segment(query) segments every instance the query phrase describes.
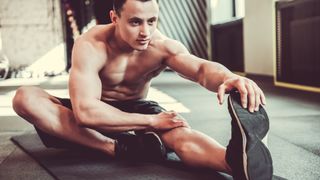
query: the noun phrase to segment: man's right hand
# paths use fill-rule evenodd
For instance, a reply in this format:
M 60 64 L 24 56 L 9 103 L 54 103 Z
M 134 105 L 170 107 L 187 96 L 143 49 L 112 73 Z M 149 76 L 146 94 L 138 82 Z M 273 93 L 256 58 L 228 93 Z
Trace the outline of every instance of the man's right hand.
M 184 118 L 177 114 L 179 113 L 173 111 L 169 111 L 167 112 L 162 112 L 158 114 L 152 116 L 151 128 L 152 128 L 156 130 L 168 130 L 179 127 L 186 127 L 190 128 L 189 124 L 188 124 Z

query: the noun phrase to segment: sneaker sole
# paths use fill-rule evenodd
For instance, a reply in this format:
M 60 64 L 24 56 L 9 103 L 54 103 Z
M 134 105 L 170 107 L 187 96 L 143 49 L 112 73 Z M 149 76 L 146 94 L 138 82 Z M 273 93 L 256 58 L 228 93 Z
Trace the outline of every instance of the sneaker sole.
M 261 105 L 258 112 L 252 113 L 248 112 L 245 108 L 244 110 L 239 103 L 240 97 L 238 94 L 235 98 L 231 96 L 229 96 L 229 101 L 232 113 L 235 118 L 234 118 L 239 127 L 242 136 L 243 144 L 243 161 L 244 173 L 247 180 L 266 179 L 272 179 L 273 170 L 272 165 L 272 160 L 271 155 L 267 147 L 262 141 L 267 135 L 269 128 L 269 119 L 264 109 Z

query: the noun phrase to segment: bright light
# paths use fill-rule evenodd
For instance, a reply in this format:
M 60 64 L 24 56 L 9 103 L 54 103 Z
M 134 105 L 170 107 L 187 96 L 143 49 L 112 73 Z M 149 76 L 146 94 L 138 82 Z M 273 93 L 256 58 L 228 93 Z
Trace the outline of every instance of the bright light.
M 191 112 L 190 109 L 189 109 L 172 97 L 162 92 L 161 91 L 151 87 L 149 90 L 148 95 L 146 99 L 158 102 L 162 107 L 169 111 L 172 110 L 179 113 L 189 113 Z
M 27 68 L 28 71 L 33 72 L 33 77 L 41 76 L 42 75 L 46 72 L 53 72 L 56 74 L 57 74 L 65 70 L 66 65 L 65 58 L 66 60 L 65 53 L 65 44 L 63 43 L 61 43 L 54 47 L 28 67 Z
M 169 111 L 172 110 L 179 113 L 190 113 L 191 111 L 180 102 L 177 101 L 177 100 L 170 96 L 164 93 L 157 89 L 150 87 L 148 95 L 147 100 L 152 100 L 157 102 L 164 108 Z M 12 106 L 12 100 L 17 90 L 13 90 L 6 93 L 7 94 L 0 95 L 1 104 L 0 105 L 0 117 L 3 116 L 17 116 L 15 112 L 13 111 Z M 63 98 L 69 98 L 69 93 L 67 88 L 57 89 L 52 89 L 46 88 L 48 89 L 44 89 L 47 93 L 51 94 L 51 95 Z M 55 82 L 66 83 L 67 83 L 67 77 L 69 76 L 58 76 L 53 78 L 43 79 L 42 83 L 46 82 L 50 84 Z M 23 79 L 24 81 L 27 79 Z
M 219 0 L 211 0 L 211 6 L 214 10 L 216 8 L 219 2 Z

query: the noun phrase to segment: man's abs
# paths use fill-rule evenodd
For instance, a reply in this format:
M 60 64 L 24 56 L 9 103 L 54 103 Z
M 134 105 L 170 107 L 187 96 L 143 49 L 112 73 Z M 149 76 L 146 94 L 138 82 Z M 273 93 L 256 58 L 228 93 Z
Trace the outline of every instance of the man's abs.
M 144 65 L 142 60 L 141 66 L 145 68 L 137 67 L 127 67 L 125 72 L 117 71 L 116 73 L 108 71 L 106 72 L 100 72 L 100 77 L 102 84 L 102 91 L 101 98 L 102 100 L 113 101 L 133 100 L 140 99 L 144 99 L 147 95 L 150 84 L 151 79 L 155 77 L 161 73 L 165 68 L 164 66 L 152 66 L 152 67 Z
M 147 95 L 147 94 L 149 87 L 150 82 L 146 82 L 138 85 L 130 86 L 120 85 L 112 86 L 108 86 L 104 85 L 103 86 L 101 97 L 101 100 L 104 101 L 120 101 L 131 100 L 144 99 Z

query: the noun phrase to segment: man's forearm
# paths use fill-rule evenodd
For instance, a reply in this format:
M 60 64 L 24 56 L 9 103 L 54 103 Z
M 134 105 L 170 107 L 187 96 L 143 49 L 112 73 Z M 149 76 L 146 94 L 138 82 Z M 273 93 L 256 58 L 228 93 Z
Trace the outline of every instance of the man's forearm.
M 236 75 L 233 73 L 228 69 L 224 66 L 218 63 L 214 62 L 204 62 L 200 67 L 198 74 L 198 83 L 207 89 L 211 91 L 217 92 L 218 88 L 225 80 L 226 79 Z
M 120 132 L 134 130 L 142 130 L 151 128 L 151 115 L 146 115 L 135 113 L 127 113 L 119 110 L 105 103 L 98 100 L 91 100 L 90 102 L 86 101 L 85 105 L 79 105 L 74 112 L 77 119 L 80 125 L 90 128 L 108 132 Z

